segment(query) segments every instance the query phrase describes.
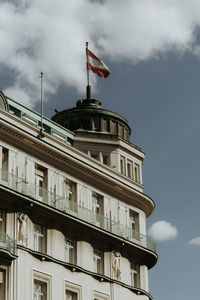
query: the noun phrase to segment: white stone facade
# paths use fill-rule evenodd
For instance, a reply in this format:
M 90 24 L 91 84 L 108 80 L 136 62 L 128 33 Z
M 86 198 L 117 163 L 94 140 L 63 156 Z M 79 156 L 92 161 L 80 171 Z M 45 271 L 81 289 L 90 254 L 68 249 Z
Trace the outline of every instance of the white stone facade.
M 118 146 L 107 145 L 104 152 L 109 153 L 110 166 L 104 165 L 102 159 L 95 160 L 85 149 L 78 149 L 47 133 L 42 138 L 38 136 L 38 131 L 37 127 L 3 109 L 0 113 L 0 133 L 2 138 L 0 142 L 0 300 L 52 300 L 56 299 L 67 300 L 109 300 L 134 299 L 142 300 L 151 299 L 148 284 L 148 269 L 155 264 L 157 257 L 153 243 L 149 242 L 146 236 L 146 217 L 151 214 L 154 207 L 153 201 L 143 193 L 142 176 L 142 164 L 144 157 L 143 153 L 130 144 L 126 144 L 121 141 Z M 18 110 L 21 105 L 17 104 Z

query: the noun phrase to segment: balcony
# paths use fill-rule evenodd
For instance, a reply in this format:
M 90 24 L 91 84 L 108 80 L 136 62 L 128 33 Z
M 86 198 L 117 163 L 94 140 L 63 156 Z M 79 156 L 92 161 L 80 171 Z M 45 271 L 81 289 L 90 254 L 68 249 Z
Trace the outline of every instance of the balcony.
M 155 242 L 145 235 L 133 230 L 128 227 L 102 215 L 94 213 L 94 212 L 84 207 L 79 205 L 75 201 L 70 201 L 63 196 L 63 197 L 60 196 L 25 180 L 24 178 L 20 178 L 15 175 L 11 174 L 3 174 L 0 170 L 0 184 L 12 190 L 22 194 L 40 202 L 42 202 L 65 213 L 70 215 L 90 224 L 98 227 L 108 232 L 125 239 L 133 243 L 148 249 L 156 253 L 156 247 Z
M 9 237 L 9 235 L 5 233 L 0 233 L 0 263 L 2 259 L 8 261 L 12 260 L 12 259 L 16 258 L 16 251 L 17 247 L 16 246 L 17 244 L 15 240 Z

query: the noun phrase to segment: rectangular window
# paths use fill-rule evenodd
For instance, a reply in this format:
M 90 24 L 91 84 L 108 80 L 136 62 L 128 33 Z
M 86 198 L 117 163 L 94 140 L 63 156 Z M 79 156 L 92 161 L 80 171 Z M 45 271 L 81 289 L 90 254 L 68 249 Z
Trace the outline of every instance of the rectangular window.
M 98 291 L 94 291 L 94 300 L 109 300 L 110 299 L 109 295 L 102 293 Z
M 93 192 L 92 193 L 92 203 L 94 215 L 94 222 L 96 226 L 101 226 L 101 225 L 103 221 L 104 210 L 103 203 L 103 196 L 98 194 L 99 193 Z
M 102 160 L 103 164 L 108 165 L 110 164 L 109 159 L 109 155 L 108 154 L 104 154 L 103 152 L 102 156 Z
M 35 175 L 36 191 L 36 199 L 43 201 L 47 200 L 47 169 L 39 165 L 36 165 L 35 171 Z
M 44 282 L 38 280 L 34 280 L 34 290 L 33 299 L 36 300 L 47 300 L 47 284 L 48 283 Z
M 66 290 L 66 300 L 78 300 L 78 296 L 76 292 L 73 292 L 69 290 Z
M 135 287 L 139 288 L 140 286 L 140 269 L 139 265 L 135 264 L 136 263 L 131 263 L 131 284 L 134 288 Z
M 73 264 L 76 264 L 76 241 L 70 240 L 66 238 L 65 243 L 65 250 L 66 258 L 66 262 Z
M 139 183 L 140 183 L 141 180 L 140 175 L 140 165 L 135 163 L 134 168 L 134 180 Z
M 5 270 L 0 268 L 0 298 L 1 300 L 5 300 L 6 298 L 6 272 Z
M 127 160 L 127 176 L 131 179 L 133 179 L 133 162 L 129 160 Z
M 99 160 L 99 153 L 93 152 L 91 152 L 90 155 L 93 159 Z
M 5 211 L 1 210 L 0 210 L 0 234 L 3 233 L 7 232 L 6 231 L 6 216 Z
M 36 271 L 33 271 L 33 300 L 50 300 L 51 298 L 51 276 L 47 275 L 47 274 Z
M 81 296 L 81 286 L 78 285 L 71 282 L 66 281 L 68 282 L 65 283 L 65 300 L 78 300 L 82 299 Z
M 43 227 L 43 226 L 36 224 L 34 224 L 34 250 L 36 251 L 45 253 L 46 252 L 47 236 L 46 228 Z
M 7 181 L 8 179 L 8 149 L 7 149 L 3 147 L 2 150 L 2 176 L 1 176 L 3 180 Z
M 72 211 L 77 211 L 76 198 L 76 183 L 72 181 L 67 178 L 65 178 L 64 183 L 64 195 L 63 208 L 61 208 L 65 211 L 69 210 Z
M 126 175 L 126 170 L 125 161 L 125 157 L 121 156 L 120 159 L 120 170 L 121 174 Z
M 139 214 L 136 212 L 132 210 L 129 210 L 129 225 L 131 232 L 131 237 L 136 239 L 140 239 L 139 232 Z
M 99 250 L 94 249 L 93 254 L 94 268 L 94 272 L 98 273 L 99 274 L 103 274 L 104 272 L 104 265 L 103 252 Z

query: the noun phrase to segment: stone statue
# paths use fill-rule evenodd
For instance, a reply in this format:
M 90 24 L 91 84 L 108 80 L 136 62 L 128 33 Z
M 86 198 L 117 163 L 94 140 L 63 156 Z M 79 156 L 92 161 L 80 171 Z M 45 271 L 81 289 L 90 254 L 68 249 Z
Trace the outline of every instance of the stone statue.
M 120 260 L 121 256 L 120 252 L 113 252 L 113 256 L 114 254 L 112 264 L 113 274 L 113 278 L 119 280 L 121 280 L 121 275 L 120 264 Z
M 19 226 L 18 235 L 18 239 L 20 243 L 20 244 L 25 245 L 26 245 L 26 236 L 27 238 L 26 233 L 27 221 L 27 217 L 28 218 L 26 214 L 22 213 L 20 213 L 18 218 Z
M 72 192 L 69 179 L 66 178 L 65 181 L 65 194 L 64 201 L 64 205 L 63 209 L 66 210 L 67 210 L 67 207 L 68 209 L 70 204 L 69 202 L 71 198 Z

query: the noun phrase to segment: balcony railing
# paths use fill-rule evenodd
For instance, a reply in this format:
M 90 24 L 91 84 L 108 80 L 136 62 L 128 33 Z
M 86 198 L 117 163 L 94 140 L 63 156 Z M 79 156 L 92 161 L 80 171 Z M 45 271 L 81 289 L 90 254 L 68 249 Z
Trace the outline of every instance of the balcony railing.
M 98 214 L 84 207 L 79 205 L 74 201 L 70 201 L 64 196 L 60 196 L 36 185 L 36 184 L 28 182 L 24 179 L 12 174 L 6 174 L 0 170 L 0 184 L 20 193 L 27 196 L 50 205 L 50 206 L 76 217 L 81 220 L 93 225 L 97 226 L 102 229 L 121 237 L 155 252 L 156 252 L 156 247 L 155 242 L 145 235 L 133 230 L 130 228 L 100 214 Z
M 15 255 L 16 253 L 16 241 L 9 237 L 9 235 L 5 233 L 0 233 L 0 251 L 1 249 L 9 251 L 11 254 Z

